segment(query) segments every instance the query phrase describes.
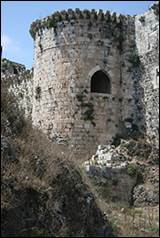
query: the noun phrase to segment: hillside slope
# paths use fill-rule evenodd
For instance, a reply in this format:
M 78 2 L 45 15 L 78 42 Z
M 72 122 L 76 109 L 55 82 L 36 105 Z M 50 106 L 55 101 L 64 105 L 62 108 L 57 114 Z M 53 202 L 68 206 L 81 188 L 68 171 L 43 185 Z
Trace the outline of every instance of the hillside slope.
M 23 113 L 19 111 L 14 95 L 8 94 L 8 89 L 4 80 L 2 83 L 2 92 L 1 97 L 2 101 L 1 108 L 1 114 L 2 118 L 1 123 L 2 130 L 1 141 L 1 155 L 2 160 L 1 167 L 2 174 L 1 187 L 1 198 L 2 237 L 69 237 L 88 237 L 92 236 L 97 237 L 111 237 L 113 236 L 111 227 L 96 204 L 94 196 L 83 180 L 80 173 L 73 163 L 69 159 L 69 152 L 65 146 L 59 145 L 55 145 L 48 140 L 43 134 L 31 127 L 30 123 L 23 118 Z

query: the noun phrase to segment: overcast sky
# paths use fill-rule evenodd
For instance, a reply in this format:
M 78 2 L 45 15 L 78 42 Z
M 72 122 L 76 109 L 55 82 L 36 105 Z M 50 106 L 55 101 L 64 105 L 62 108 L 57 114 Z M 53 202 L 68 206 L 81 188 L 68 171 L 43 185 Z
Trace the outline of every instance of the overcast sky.
M 45 17 L 53 13 L 54 11 L 67 9 L 69 8 L 76 9 L 74 8 L 87 9 L 100 9 L 114 11 L 118 13 L 127 14 L 133 15 L 145 12 L 154 1 L 1 1 L 1 12 L 2 10 L 1 19 L 1 36 L 3 48 L 2 56 L 18 63 L 25 64 L 26 68 L 31 68 L 33 64 L 33 41 L 29 33 L 30 24 L 36 19 Z

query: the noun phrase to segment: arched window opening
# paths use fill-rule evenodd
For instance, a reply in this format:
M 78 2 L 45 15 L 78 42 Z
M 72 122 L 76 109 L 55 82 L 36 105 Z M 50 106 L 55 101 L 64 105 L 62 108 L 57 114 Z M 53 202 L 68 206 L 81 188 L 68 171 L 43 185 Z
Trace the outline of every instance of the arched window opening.
M 109 77 L 102 71 L 100 70 L 96 72 L 95 72 L 91 78 L 91 92 L 102 93 L 110 94 L 111 92 L 111 85 Z

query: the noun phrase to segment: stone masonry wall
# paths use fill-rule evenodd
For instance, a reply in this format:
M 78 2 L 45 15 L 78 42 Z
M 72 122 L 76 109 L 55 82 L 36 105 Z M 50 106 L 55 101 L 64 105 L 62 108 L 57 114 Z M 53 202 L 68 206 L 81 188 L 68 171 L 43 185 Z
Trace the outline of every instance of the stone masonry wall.
M 27 70 L 24 65 L 19 64 L 8 60 L 6 59 L 2 59 L 1 64 L 1 80 L 3 80 L 7 83 L 9 92 L 12 92 L 13 94 L 16 98 L 20 109 L 24 111 L 24 116 L 27 118 L 31 119 L 32 109 L 32 92 L 33 88 L 32 83 L 33 75 L 32 70 Z
M 140 95 L 143 101 L 144 113 L 144 121 L 146 129 L 147 137 L 150 142 L 157 147 L 159 146 L 159 6 L 156 2 L 146 13 L 139 15 L 135 16 L 135 27 L 136 43 L 140 59 L 141 75 L 140 79 L 139 79 L 141 87 L 143 88 L 143 94 Z
M 106 144 L 119 132 L 122 122 L 127 118 L 132 116 L 134 121 L 134 115 L 133 84 L 131 78 L 133 73 L 127 69 L 131 67 L 126 56 L 132 54 L 132 48 L 135 47 L 134 40 L 134 21 L 132 17 L 106 13 L 99 11 L 99 13 L 86 11 L 78 13 L 70 10 L 68 12 L 56 13 L 52 16 L 41 21 L 33 23 L 31 27 L 31 33 L 35 40 L 35 58 L 33 88 L 33 108 L 32 115 L 33 125 L 38 127 L 48 134 L 52 140 L 60 141 L 64 141 L 72 145 L 78 151 L 86 151 L 93 153 L 99 144 Z M 103 70 L 109 77 L 111 84 L 111 94 L 95 93 L 91 92 L 91 77 L 97 70 Z M 46 21 L 55 19 L 55 16 L 59 17 L 55 27 L 48 27 Z M 68 13 L 68 18 L 64 15 Z

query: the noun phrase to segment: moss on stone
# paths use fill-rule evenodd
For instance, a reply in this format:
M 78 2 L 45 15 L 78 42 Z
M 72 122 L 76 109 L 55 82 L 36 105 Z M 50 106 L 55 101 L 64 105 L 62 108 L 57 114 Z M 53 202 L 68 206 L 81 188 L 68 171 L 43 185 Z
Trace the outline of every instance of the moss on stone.
M 130 56 L 128 60 L 133 66 L 134 67 L 139 67 L 140 65 L 140 60 L 137 50 L 134 50 L 132 54 Z

